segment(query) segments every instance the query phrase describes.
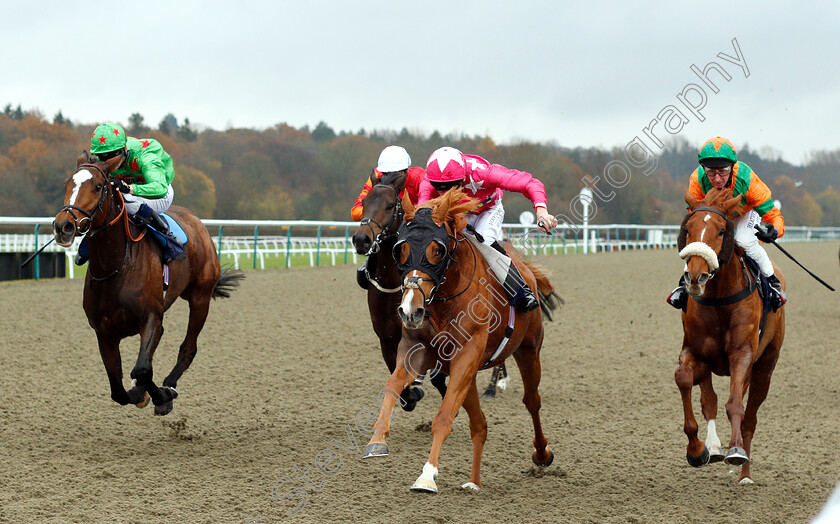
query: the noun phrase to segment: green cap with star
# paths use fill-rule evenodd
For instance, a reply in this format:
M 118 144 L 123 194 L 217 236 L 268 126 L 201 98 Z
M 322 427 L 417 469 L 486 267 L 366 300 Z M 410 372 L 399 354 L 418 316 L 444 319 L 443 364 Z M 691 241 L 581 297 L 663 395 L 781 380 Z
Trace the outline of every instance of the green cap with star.
M 91 153 L 96 154 L 106 153 L 122 149 L 126 146 L 127 138 L 123 128 L 118 124 L 109 122 L 101 124 L 95 128 L 91 136 Z

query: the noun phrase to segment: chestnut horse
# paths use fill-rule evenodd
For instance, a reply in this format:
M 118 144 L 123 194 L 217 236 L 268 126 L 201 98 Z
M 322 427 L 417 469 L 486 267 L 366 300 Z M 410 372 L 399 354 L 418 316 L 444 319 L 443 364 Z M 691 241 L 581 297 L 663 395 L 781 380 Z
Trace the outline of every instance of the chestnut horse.
M 750 452 L 757 421 L 757 411 L 767 395 L 772 374 L 779 356 L 785 333 L 784 307 L 767 313 L 762 334 L 760 330 L 764 308 L 756 286 L 746 270 L 743 250 L 735 245 L 732 216 L 740 210 L 741 198 L 713 188 L 702 202 L 696 202 L 687 191 L 684 197 L 689 206 L 689 212 L 682 223 L 678 243 L 681 258 L 685 261 L 685 281 L 690 298 L 682 317 L 684 337 L 675 379 L 681 395 L 684 413 L 684 430 L 688 438 L 687 459 L 690 465 L 696 467 L 722 460 L 731 465 L 742 465 L 739 482 L 743 484 L 752 483 L 750 475 Z M 717 397 L 712 386 L 711 373 L 730 376 L 730 395 L 725 407 L 732 429 L 727 453 L 724 457 L 716 431 Z M 707 421 L 706 443 L 698 438 L 698 425 L 695 419 L 691 399 L 691 389 L 699 383 L 702 414 Z M 775 272 L 784 287 L 785 279 L 774 263 Z M 749 392 L 745 411 L 743 398 Z
M 64 205 L 54 218 L 54 234 L 58 245 L 69 247 L 76 236 L 87 235 L 89 259 L 84 289 L 83 306 L 90 325 L 96 332 L 100 353 L 109 378 L 112 399 L 121 405 L 132 404 L 145 408 L 151 395 L 156 415 L 165 415 L 171 411 L 178 380 L 190 365 L 197 351 L 196 341 L 207 317 L 211 298 L 227 297 L 243 276 L 239 273 L 221 273 L 215 246 L 207 230 L 197 217 L 184 208 L 171 206 L 166 213 L 176 219 L 188 236 L 184 259 L 169 262 L 170 273 L 168 290 L 164 291 L 163 266 L 159 248 L 146 233 L 129 219 L 122 196 L 109 182 L 108 174 L 122 161 L 120 157 L 97 163 L 85 150 L 77 161 L 77 172 L 65 181 Z M 186 337 L 181 345 L 175 366 L 159 388 L 153 381 L 152 359 L 163 332 L 162 321 L 164 313 L 179 297 L 188 301 L 190 310 Z M 131 372 L 132 388 L 125 391 L 119 346 L 122 339 L 140 333 L 140 350 L 136 364 Z
M 366 277 L 369 283 L 367 298 L 372 325 L 380 343 L 381 353 L 390 373 L 395 370 L 398 345 L 402 336 L 402 324 L 396 313 L 400 301 L 401 279 L 391 252 L 398 237 L 397 232 L 403 220 L 403 207 L 399 196 L 405 187 L 407 173 L 388 173 L 380 179 L 372 172 L 370 179 L 372 188 L 363 200 L 363 219 L 351 239 L 358 254 L 368 256 Z M 408 387 L 400 394 L 400 405 L 406 411 L 411 411 L 422 397 L 422 389 Z M 496 383 L 507 378 L 507 373 L 503 367 L 494 369 L 493 376 L 486 392 L 489 397 L 495 396 Z M 434 373 L 430 379 L 443 398 L 446 392 L 446 376 L 442 373 Z
M 388 455 L 386 440 L 390 432 L 390 417 L 398 394 L 420 374 L 431 368 L 449 374 L 449 385 L 441 406 L 432 423 L 433 442 L 430 455 L 421 475 L 410 489 L 417 491 L 437 492 L 438 459 L 442 445 L 450 433 L 453 421 L 462 404 L 468 414 L 473 446 L 473 464 L 470 479 L 462 487 L 476 490 L 480 488 L 481 455 L 487 432 L 486 420 L 481 410 L 475 379 L 477 370 L 499 364 L 512 354 L 520 369 L 524 390 L 523 402 L 531 413 L 535 432 L 533 460 L 537 465 L 548 466 L 553 462 L 553 453 L 548 446 L 539 418 L 540 400 L 538 389 L 541 373 L 539 355 L 543 339 L 541 311 L 515 312 L 509 303 L 502 285 L 491 274 L 487 263 L 463 232 L 467 222 L 465 213 L 477 205 L 459 189 L 453 189 L 416 210 L 407 197 L 403 198 L 406 224 L 400 228 L 400 239 L 394 249 L 404 288 L 399 311 L 404 328 L 398 350 L 396 367 L 386 384 L 386 394 L 365 455 Z M 517 265 L 529 286 L 539 291 L 543 313 L 556 308 L 558 299 L 546 275 L 539 269 L 526 263 L 511 250 Z

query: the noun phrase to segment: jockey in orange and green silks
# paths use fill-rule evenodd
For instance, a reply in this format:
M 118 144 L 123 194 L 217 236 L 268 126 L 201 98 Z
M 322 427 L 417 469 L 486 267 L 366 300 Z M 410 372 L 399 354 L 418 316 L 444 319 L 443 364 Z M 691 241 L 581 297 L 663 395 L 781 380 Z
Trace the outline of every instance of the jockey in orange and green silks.
M 91 135 L 91 151 L 101 162 L 119 156 L 123 157 L 118 167 L 109 173 L 115 188 L 124 193 L 125 210 L 137 220 L 151 225 L 168 238 L 163 258 L 165 263 L 183 253 L 183 247 L 175 236 L 171 234 L 167 222 L 158 214 L 167 210 L 173 201 L 174 191 L 171 184 L 174 178 L 173 161 L 156 139 L 138 139 L 127 136 L 123 128 L 119 124 L 108 122 L 97 126 Z M 86 244 L 84 240 L 75 263 L 82 265 L 87 259 Z
M 739 161 L 734 147 L 728 139 L 721 137 L 715 137 L 705 142 L 698 153 L 699 167 L 691 174 L 689 188 L 690 195 L 699 202 L 703 200 L 707 192 L 713 188 L 730 190 L 733 196 L 741 196 L 743 208 L 738 217 L 734 218 L 735 224 L 735 241 L 758 265 L 762 273 L 768 280 L 774 292 L 771 302 L 775 310 L 787 301 L 769 257 L 758 241 L 771 242 L 784 234 L 785 228 L 784 220 L 778 208 L 775 207 L 769 188 L 746 163 Z M 682 285 L 673 291 L 667 300 L 675 307 L 681 308 L 687 295 Z

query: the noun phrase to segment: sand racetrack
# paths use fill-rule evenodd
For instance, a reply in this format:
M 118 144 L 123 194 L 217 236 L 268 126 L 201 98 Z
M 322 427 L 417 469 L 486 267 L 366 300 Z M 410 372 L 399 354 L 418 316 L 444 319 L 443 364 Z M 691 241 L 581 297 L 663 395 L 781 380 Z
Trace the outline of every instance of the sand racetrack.
M 532 425 L 521 400 L 522 384 L 512 360 L 513 382 L 498 399 L 481 402 L 490 427 L 481 470 L 484 487 L 478 494 L 459 489 L 469 476 L 471 449 L 466 413 L 458 417 L 442 452 L 437 497 L 408 491 L 427 458 L 432 434 L 424 429 L 439 407 L 438 395 L 430 391 L 414 412 L 394 414 L 389 458 L 360 461 L 367 438 L 356 433 L 357 452 L 345 431 L 383 387 L 387 375 L 352 266 L 250 272 L 231 299 L 214 301 L 193 365 L 179 383 L 180 395 L 170 416 L 154 418 L 151 408 L 120 407 L 110 399 L 106 375 L 81 306 L 83 279 L 0 283 L 0 522 L 208 522 L 399 522 L 784 523 L 809 522 L 840 478 L 840 454 L 837 443 L 840 414 L 838 330 L 840 293 L 830 293 L 771 246 L 770 253 L 788 278 L 787 336 L 767 399 L 761 409 L 752 453 L 754 486 L 737 486 L 737 474 L 721 463 L 694 470 L 686 463 L 681 403 L 673 378 L 682 335 L 679 314 L 663 302 L 683 268 L 675 250 L 549 257 L 546 261 L 566 306 L 548 327 L 542 354 L 542 420 L 556 461 L 542 472 L 531 465 Z M 802 263 L 836 287 L 840 284 L 836 243 L 785 245 Z M 157 378 L 169 373 L 186 327 L 186 305 L 182 300 L 166 315 L 164 335 L 155 360 Z M 729 378 L 717 378 L 719 434 L 725 445 L 730 433 L 724 409 Z M 137 338 L 122 342 L 126 384 L 140 345 Z M 331 458 L 337 472 L 328 478 L 315 471 L 313 461 Z M 695 410 L 705 435 L 695 387 Z M 486 371 L 479 374 L 480 388 L 490 379 Z

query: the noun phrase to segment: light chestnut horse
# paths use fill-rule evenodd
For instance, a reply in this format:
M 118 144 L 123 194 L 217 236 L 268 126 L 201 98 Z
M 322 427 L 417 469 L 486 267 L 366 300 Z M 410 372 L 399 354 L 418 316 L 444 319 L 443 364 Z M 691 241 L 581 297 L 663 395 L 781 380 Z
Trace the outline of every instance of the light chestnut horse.
M 690 465 L 696 467 L 722 460 L 731 465 L 741 465 L 739 483 L 752 483 L 750 472 L 750 452 L 757 421 L 757 411 L 766 397 L 785 334 L 784 307 L 767 312 L 763 334 L 759 333 L 764 308 L 755 283 L 748 275 L 741 250 L 734 242 L 734 225 L 730 217 L 740 211 L 741 197 L 713 188 L 702 202 L 696 202 L 687 191 L 684 197 L 689 206 L 689 212 L 682 223 L 678 244 L 681 258 L 685 260 L 685 281 L 690 298 L 682 318 L 684 337 L 675 379 L 681 395 L 684 413 L 684 430 L 688 438 L 687 459 Z M 731 425 L 731 435 L 725 456 L 716 433 L 717 396 L 712 386 L 712 374 L 730 376 L 730 393 L 725 409 Z M 699 384 L 702 414 L 707 421 L 706 442 L 698 438 L 698 425 L 693 412 L 691 393 L 693 386 Z M 774 264 L 776 274 L 784 286 L 786 280 Z M 749 391 L 746 410 L 743 401 Z
M 543 320 L 541 311 L 515 312 L 509 303 L 502 285 L 491 274 L 487 263 L 475 247 L 462 233 L 467 223 L 465 213 L 477 205 L 460 190 L 454 189 L 416 209 L 407 198 L 403 199 L 406 224 L 400 228 L 400 239 L 393 249 L 403 280 L 403 290 L 399 311 L 403 324 L 403 334 L 399 345 L 396 368 L 386 383 L 386 395 L 365 454 L 374 456 L 387 454 L 386 438 L 390 432 L 390 418 L 399 393 L 428 368 L 449 374 L 449 385 L 439 410 L 432 423 L 433 444 L 423 472 L 411 488 L 416 491 L 438 492 L 436 481 L 441 447 L 451 431 L 453 421 L 462 405 L 467 411 L 473 445 L 472 474 L 463 488 L 478 490 L 481 485 L 480 476 L 481 456 L 487 432 L 487 424 L 479 403 L 479 396 L 475 380 L 478 369 L 497 365 L 513 354 L 520 370 L 524 389 L 523 401 L 531 414 L 535 433 L 532 461 L 539 466 L 550 466 L 554 456 L 544 436 L 539 414 L 541 403 L 538 387 L 541 375 L 539 355 L 543 340 Z M 512 252 L 515 262 L 529 286 L 539 292 L 543 314 L 556 308 L 559 300 L 545 273 Z

